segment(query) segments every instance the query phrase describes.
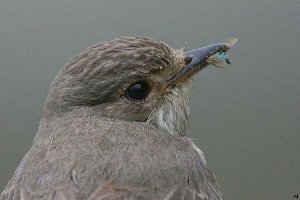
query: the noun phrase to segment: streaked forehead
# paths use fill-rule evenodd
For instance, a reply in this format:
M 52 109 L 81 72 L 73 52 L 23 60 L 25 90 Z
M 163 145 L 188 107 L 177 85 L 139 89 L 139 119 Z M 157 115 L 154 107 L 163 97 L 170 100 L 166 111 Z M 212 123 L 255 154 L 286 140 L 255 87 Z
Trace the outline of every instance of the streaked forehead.
M 171 53 L 171 49 L 165 43 L 151 39 L 152 38 L 130 36 L 132 37 L 124 37 L 117 39 L 106 41 L 93 46 L 88 49 L 95 49 L 102 50 L 104 54 L 105 53 L 113 51 L 114 52 L 120 52 L 130 50 L 144 49 L 149 49 L 153 48 L 166 53 Z
M 71 60 L 66 68 L 70 69 L 74 72 L 86 72 L 85 75 L 98 71 L 114 73 L 131 73 L 134 71 L 144 73 L 150 73 L 154 71 L 159 71 L 167 69 L 172 70 L 178 56 L 174 50 L 167 45 L 165 43 L 148 38 L 140 37 L 123 37 L 121 38 L 103 42 L 89 48 L 84 52 L 76 56 Z
M 164 43 L 147 38 L 135 37 L 124 37 L 122 38 L 113 40 L 102 43 L 103 44 L 96 45 L 90 48 L 92 50 L 99 51 L 103 59 L 107 58 L 120 63 L 124 66 L 128 64 L 132 67 L 144 67 L 157 69 L 167 67 L 165 66 L 170 66 L 173 58 L 173 50 L 168 46 Z

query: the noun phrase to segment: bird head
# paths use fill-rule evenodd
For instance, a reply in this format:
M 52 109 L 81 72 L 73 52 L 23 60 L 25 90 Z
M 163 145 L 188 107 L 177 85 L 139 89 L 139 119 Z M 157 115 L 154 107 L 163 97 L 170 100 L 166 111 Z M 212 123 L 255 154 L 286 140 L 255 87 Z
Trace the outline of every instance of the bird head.
M 181 50 L 175 50 L 164 43 L 147 38 L 139 37 L 124 37 L 122 38 L 108 41 L 92 46 L 85 51 L 72 58 L 61 70 L 52 83 L 44 106 L 43 113 L 43 118 L 52 118 L 56 116 L 60 116 L 70 112 L 76 113 L 81 116 L 86 115 L 114 118 L 121 120 L 141 122 L 150 124 L 161 130 L 174 134 L 183 135 L 188 122 L 189 109 L 188 104 L 189 83 L 194 75 L 209 64 L 209 58 L 220 52 L 226 52 L 232 45 L 232 43 L 219 43 L 191 51 L 185 52 Z

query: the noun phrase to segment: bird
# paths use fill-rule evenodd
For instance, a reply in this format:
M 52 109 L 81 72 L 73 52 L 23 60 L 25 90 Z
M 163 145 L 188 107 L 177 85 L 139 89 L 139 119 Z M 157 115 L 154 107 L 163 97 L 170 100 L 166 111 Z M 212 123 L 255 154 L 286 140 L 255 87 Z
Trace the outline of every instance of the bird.
M 228 42 L 214 44 L 186 52 L 182 49 L 177 50 L 172 48 L 163 42 L 146 37 L 130 36 L 126 36 L 119 38 L 105 41 L 90 47 L 86 50 L 72 58 L 63 66 L 51 84 L 43 107 L 38 129 L 31 148 L 24 157 L 10 180 L 1 195 L 0 200 L 82 200 L 175 200 L 179 199 L 188 200 L 221 200 L 222 196 L 214 174 L 208 167 L 204 154 L 187 136 L 188 117 L 190 112 L 188 104 L 189 88 L 195 74 L 210 64 L 217 66 L 229 63 L 226 53 L 237 40 L 233 38 Z

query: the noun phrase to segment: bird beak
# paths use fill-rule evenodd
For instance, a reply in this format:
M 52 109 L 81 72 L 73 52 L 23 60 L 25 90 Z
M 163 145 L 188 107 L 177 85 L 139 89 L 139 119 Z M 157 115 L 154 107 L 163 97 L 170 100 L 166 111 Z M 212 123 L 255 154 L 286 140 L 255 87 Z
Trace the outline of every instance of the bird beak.
M 199 71 L 209 65 L 209 63 L 205 61 L 211 56 L 219 52 L 221 52 L 225 54 L 224 60 L 229 64 L 231 63 L 230 59 L 229 58 L 225 52 L 229 50 L 237 41 L 237 39 L 236 38 L 232 38 L 223 43 L 219 43 L 210 45 L 190 51 L 184 52 L 185 59 L 190 62 L 181 70 L 168 80 L 168 84 L 173 84 L 179 82 L 183 82 L 191 77 Z

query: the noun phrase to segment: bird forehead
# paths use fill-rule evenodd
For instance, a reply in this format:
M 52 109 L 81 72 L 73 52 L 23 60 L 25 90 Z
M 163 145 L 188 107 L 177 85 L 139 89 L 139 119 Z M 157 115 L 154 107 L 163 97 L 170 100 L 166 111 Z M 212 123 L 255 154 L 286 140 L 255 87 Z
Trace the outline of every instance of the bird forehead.
M 98 46 L 98 50 L 102 58 L 109 58 L 115 62 L 119 62 L 123 66 L 129 66 L 130 69 L 136 67 L 137 69 L 142 68 L 146 68 L 150 70 L 157 70 L 157 69 L 161 70 L 165 68 L 173 65 L 174 59 L 176 57 L 173 50 L 168 46 L 164 43 L 152 40 L 148 38 L 127 37 L 124 38 L 108 41 L 102 45 Z
M 184 59 L 181 51 L 176 51 L 164 43 L 149 38 L 131 37 L 124 37 L 122 38 L 108 41 L 95 45 L 73 58 L 68 64 L 65 69 L 69 72 L 77 77 L 86 77 L 103 75 L 107 76 L 116 75 L 146 75 L 150 73 L 158 73 L 167 75 L 172 74 L 178 70 L 182 65 Z

